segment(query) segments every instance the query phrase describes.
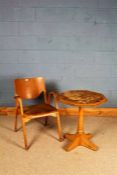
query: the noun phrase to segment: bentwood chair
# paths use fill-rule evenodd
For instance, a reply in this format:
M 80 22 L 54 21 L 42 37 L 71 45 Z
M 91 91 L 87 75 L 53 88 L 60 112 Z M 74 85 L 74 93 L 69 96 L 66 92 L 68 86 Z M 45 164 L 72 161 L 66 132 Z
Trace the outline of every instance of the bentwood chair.
M 48 100 L 46 92 L 46 88 L 45 84 L 44 79 L 43 77 L 37 77 L 33 78 L 29 78 L 15 79 L 14 83 L 15 87 L 15 94 L 16 106 L 16 110 L 15 123 L 14 130 L 17 131 L 17 118 L 19 114 L 21 116 L 23 131 L 24 141 L 25 149 L 28 149 L 27 141 L 26 124 L 28 122 L 33 119 L 39 118 L 41 117 L 45 117 L 45 121 L 46 125 L 47 123 L 48 116 L 51 116 L 56 117 L 59 139 L 61 141 L 63 140 L 61 126 L 59 113 L 57 109 L 49 104 L 49 101 L 51 100 Z M 27 106 L 23 106 L 23 101 L 24 99 L 28 100 L 30 99 L 34 99 L 38 98 L 42 93 L 44 98 L 44 103 L 33 105 Z M 50 99 L 50 97 L 53 93 L 52 92 L 49 96 Z

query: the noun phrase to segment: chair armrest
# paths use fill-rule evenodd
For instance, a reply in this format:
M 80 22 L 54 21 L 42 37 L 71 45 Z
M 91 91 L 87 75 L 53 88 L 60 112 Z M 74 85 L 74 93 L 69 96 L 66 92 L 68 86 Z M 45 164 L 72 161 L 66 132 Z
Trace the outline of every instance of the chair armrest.
M 16 95 L 14 97 L 16 101 L 16 108 L 20 108 L 20 109 L 22 116 L 24 112 L 23 109 L 22 98 L 21 100 L 20 96 Z
M 21 97 L 17 95 L 16 95 L 15 94 L 14 99 L 17 99 Z
M 52 97 L 54 100 L 55 107 L 58 108 L 57 97 L 57 95 L 58 97 L 57 92 L 50 92 L 47 97 L 48 104 L 50 104 L 51 100 Z

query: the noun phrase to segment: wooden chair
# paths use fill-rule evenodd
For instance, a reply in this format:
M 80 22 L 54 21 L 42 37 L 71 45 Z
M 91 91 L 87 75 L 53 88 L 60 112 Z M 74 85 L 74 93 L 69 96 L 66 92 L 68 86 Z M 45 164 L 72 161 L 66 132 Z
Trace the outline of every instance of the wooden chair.
M 49 104 L 49 101 L 47 97 L 45 84 L 44 79 L 45 78 L 39 77 L 35 77 L 33 78 L 29 78 L 15 79 L 14 83 L 15 87 L 15 92 L 16 108 L 15 125 L 14 130 L 17 131 L 17 118 L 18 114 L 20 114 L 22 122 L 23 132 L 25 149 L 28 149 L 27 141 L 26 124 L 28 122 L 33 119 L 43 117 L 45 117 L 45 124 L 47 124 L 48 115 L 49 116 L 51 116 L 56 117 L 57 121 L 57 123 L 59 139 L 61 141 L 63 140 L 61 126 L 59 113 L 57 109 Z M 44 99 L 44 103 L 35 105 L 27 106 L 23 106 L 23 99 L 34 99 L 40 96 L 43 92 Z M 51 95 L 55 95 L 52 92 L 49 96 L 49 100 Z

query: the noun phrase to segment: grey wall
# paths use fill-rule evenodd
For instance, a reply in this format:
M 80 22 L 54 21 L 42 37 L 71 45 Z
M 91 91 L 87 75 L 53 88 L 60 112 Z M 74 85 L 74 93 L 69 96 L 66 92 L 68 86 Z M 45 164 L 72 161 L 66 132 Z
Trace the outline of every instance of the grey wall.
M 46 77 L 47 87 L 50 90 L 57 89 L 61 91 L 71 89 L 88 89 L 102 92 L 109 98 L 109 102 L 104 106 L 117 107 L 117 0 L 0 0 L 0 105 L 13 105 L 14 103 L 12 98 L 13 94 L 13 79 L 17 77 L 32 76 L 42 76 Z

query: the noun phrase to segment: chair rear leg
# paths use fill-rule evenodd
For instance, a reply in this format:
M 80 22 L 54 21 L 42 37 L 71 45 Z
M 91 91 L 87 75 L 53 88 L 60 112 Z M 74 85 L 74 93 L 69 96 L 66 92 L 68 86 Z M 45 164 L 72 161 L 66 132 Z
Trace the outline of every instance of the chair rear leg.
M 27 150 L 28 149 L 27 140 L 27 135 L 25 122 L 22 118 L 22 123 L 23 131 L 24 141 L 25 149 Z
M 47 117 L 49 116 L 45 117 L 45 124 L 43 125 L 47 126 L 48 124 L 49 117 Z
M 57 130 L 58 128 L 59 141 L 63 141 L 64 140 L 62 132 L 61 124 L 60 117 L 59 113 L 57 113 Z
M 15 133 L 17 130 L 17 124 L 18 112 L 18 107 L 16 110 L 15 120 L 14 129 Z

